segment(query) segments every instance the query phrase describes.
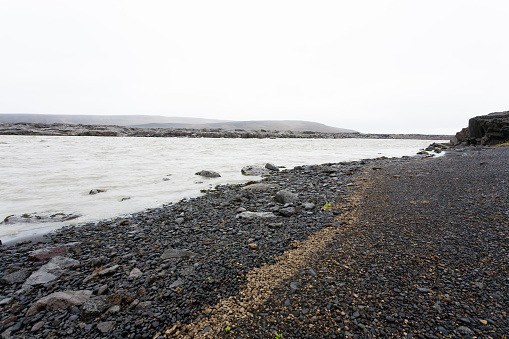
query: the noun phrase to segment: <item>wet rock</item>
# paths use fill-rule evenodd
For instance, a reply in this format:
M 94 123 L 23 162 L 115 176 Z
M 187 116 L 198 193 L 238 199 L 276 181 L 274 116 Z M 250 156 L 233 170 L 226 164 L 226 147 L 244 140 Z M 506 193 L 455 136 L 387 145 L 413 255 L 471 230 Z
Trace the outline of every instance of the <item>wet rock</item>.
M 194 174 L 199 175 L 201 176 L 210 178 L 221 177 L 219 173 L 212 171 L 207 170 L 203 170 Z
M 249 165 L 242 168 L 241 171 L 242 174 L 248 176 L 263 176 L 269 174 L 269 170 L 262 166 L 256 165 Z
M 273 171 L 279 171 L 279 168 L 273 164 L 271 163 L 266 163 L 265 166 L 266 169 Z
M 93 189 L 89 191 L 89 195 L 93 195 L 105 192 L 107 191 L 103 189 Z
M 65 309 L 72 306 L 82 305 L 85 301 L 89 299 L 92 294 L 92 290 L 81 290 L 79 291 L 74 291 L 56 292 L 49 295 L 38 300 L 30 306 L 26 314 L 27 317 L 33 316 L 46 309 L 53 310 L 60 310 Z
M 22 215 L 11 215 L 6 217 L 0 224 L 30 223 L 37 223 L 58 222 L 62 222 L 74 219 L 79 217 L 80 215 L 75 214 L 55 213 L 54 214 L 48 213 L 26 213 Z
M 277 192 L 274 198 L 275 201 L 281 204 L 288 204 L 293 202 L 297 200 L 298 196 L 298 195 L 289 191 L 285 190 L 280 190 L 282 191 Z

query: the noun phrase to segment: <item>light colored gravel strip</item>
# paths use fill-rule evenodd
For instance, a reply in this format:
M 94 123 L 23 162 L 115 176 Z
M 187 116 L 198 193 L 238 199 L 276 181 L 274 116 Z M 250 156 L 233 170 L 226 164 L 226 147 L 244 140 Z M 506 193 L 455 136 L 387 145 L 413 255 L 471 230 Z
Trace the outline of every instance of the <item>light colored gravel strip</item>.
M 252 312 L 265 303 L 271 295 L 273 290 L 282 282 L 298 273 L 299 268 L 304 267 L 311 257 L 325 248 L 327 244 L 337 235 L 348 231 L 357 219 L 355 207 L 358 203 L 365 183 L 360 183 L 357 192 L 347 197 L 346 202 L 332 208 L 340 208 L 345 212 L 334 219 L 339 226 L 325 228 L 310 235 L 306 241 L 294 243 L 294 249 L 287 251 L 277 259 L 276 263 L 272 265 L 266 265 L 252 270 L 246 278 L 247 283 L 236 298 L 231 297 L 220 302 L 212 308 L 205 309 L 202 318 L 197 321 L 186 326 L 179 331 L 172 329 L 166 331 L 165 337 L 172 335 L 179 338 L 192 338 L 196 337 L 209 338 L 216 337 L 219 332 L 224 331 L 227 326 L 232 326 L 236 320 L 252 316 Z

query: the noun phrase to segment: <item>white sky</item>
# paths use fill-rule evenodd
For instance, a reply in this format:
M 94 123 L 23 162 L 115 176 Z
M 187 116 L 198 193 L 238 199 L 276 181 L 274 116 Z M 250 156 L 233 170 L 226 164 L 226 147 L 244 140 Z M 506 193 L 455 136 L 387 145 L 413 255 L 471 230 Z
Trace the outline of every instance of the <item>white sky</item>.
M 509 1 L 430 0 L 288 1 L 223 1 L 219 0 L 107 1 L 0 0 L 0 113 L 93 114 L 141 114 L 241 120 L 285 119 L 314 121 L 364 132 L 453 133 L 466 126 L 470 117 L 509 109 L 509 29 L 507 24 Z

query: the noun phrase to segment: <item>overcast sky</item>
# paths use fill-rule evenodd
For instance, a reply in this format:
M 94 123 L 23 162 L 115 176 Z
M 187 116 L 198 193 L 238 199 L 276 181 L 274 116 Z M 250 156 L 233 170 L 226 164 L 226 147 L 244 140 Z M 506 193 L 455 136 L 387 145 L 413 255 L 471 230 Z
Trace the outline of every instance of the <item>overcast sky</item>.
M 363 132 L 436 133 L 453 133 L 466 126 L 470 117 L 509 109 L 509 1 L 430 0 L 300 1 L 185 0 L 175 1 L 106 1 L 0 0 L 0 113 L 93 114 L 139 114 L 194 117 L 237 120 L 285 119 L 314 121 Z

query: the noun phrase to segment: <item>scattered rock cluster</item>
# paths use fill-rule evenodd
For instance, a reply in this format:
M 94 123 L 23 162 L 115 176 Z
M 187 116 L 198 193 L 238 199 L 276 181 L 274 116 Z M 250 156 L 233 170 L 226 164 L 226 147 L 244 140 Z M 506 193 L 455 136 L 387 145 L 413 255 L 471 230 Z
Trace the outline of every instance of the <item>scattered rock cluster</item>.
M 277 171 L 276 165 L 271 170 L 261 167 L 269 174 L 261 182 L 242 185 L 218 186 L 203 196 L 134 214 L 130 217 L 66 227 L 48 236 L 46 243 L 20 243 L 15 246 L 0 246 L 0 278 L 2 286 L 0 294 L 0 332 L 6 337 L 104 337 L 152 338 L 159 332 L 172 327 L 179 328 L 192 321 L 198 314 L 219 301 L 235 295 L 251 270 L 262 265 L 273 263 L 276 257 L 292 247 L 292 242 L 305 240 L 310 234 L 330 225 L 337 211 L 319 209 L 326 204 L 340 201 L 350 190 L 349 185 L 360 169 L 373 162 L 386 162 L 391 160 L 381 159 L 357 162 L 298 167 L 292 170 Z

